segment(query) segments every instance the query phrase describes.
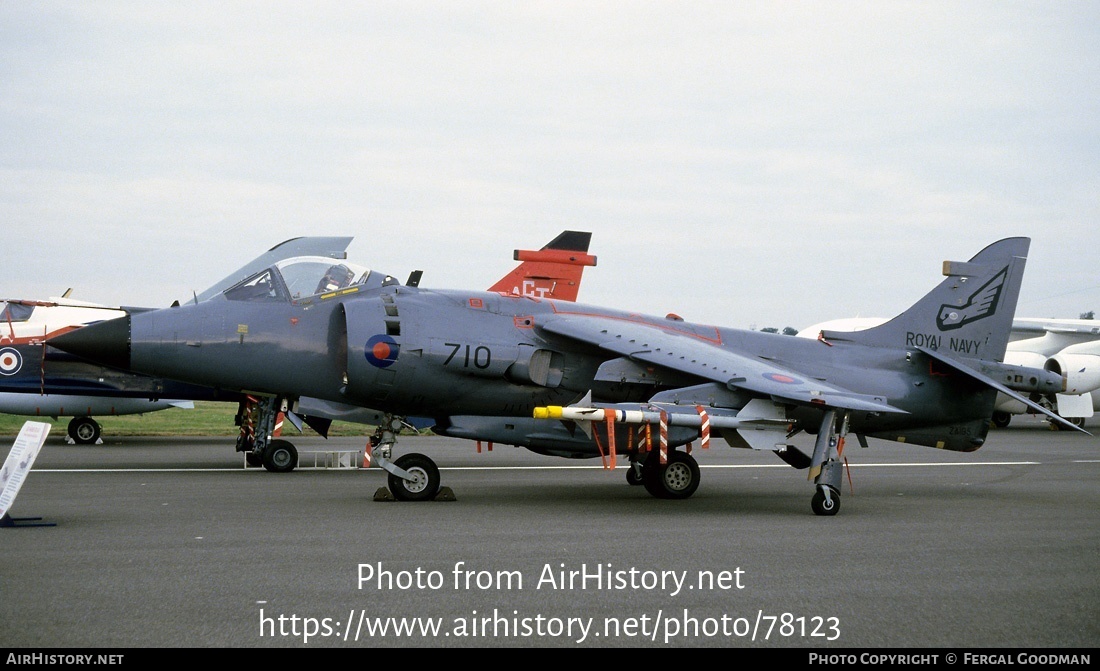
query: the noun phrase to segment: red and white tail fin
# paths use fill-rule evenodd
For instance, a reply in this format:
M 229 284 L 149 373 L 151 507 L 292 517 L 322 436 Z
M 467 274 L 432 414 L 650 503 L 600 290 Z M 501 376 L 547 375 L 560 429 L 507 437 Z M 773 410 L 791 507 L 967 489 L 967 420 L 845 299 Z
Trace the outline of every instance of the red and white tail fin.
M 489 291 L 540 298 L 548 298 L 576 302 L 584 266 L 596 266 L 596 257 L 587 253 L 591 237 L 591 232 L 564 231 L 539 251 L 525 250 L 515 250 L 514 259 L 521 262 L 517 267 L 490 287 Z

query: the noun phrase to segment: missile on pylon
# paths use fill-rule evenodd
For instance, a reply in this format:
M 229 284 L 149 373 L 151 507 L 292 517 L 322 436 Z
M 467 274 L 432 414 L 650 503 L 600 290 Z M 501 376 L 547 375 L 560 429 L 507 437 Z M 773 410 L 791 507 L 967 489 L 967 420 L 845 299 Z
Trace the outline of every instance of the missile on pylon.
M 537 419 L 555 419 L 580 422 L 604 422 L 610 419 L 616 423 L 635 424 L 661 424 L 663 413 L 666 425 L 700 427 L 707 421 L 713 428 L 737 428 L 750 423 L 758 425 L 764 423 L 783 425 L 789 424 L 787 419 L 775 417 L 763 417 L 754 414 L 744 418 L 744 411 L 738 415 L 717 414 L 697 407 L 678 406 L 670 410 L 655 410 L 625 409 L 618 407 L 544 406 L 534 408 L 533 416 Z
M 773 450 L 785 448 L 785 442 L 793 427 L 793 423 L 779 406 L 765 399 L 754 399 L 740 409 L 674 405 L 655 410 L 656 404 L 641 406 L 632 404 L 625 409 L 621 403 L 617 406 L 545 406 L 534 408 L 534 419 L 554 419 L 576 422 L 590 438 L 592 422 L 606 422 L 689 427 L 698 428 L 705 444 L 709 441 L 709 434 L 712 429 L 727 430 L 722 434 L 731 445 L 761 450 Z

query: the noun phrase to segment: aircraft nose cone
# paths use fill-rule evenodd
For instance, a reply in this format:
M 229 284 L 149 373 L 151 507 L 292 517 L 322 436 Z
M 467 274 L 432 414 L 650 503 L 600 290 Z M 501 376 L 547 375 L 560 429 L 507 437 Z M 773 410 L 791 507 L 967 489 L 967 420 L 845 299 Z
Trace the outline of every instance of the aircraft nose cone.
M 127 316 L 88 325 L 47 340 L 49 345 L 69 353 L 100 364 L 122 369 L 127 369 L 130 365 L 130 349 L 131 317 Z

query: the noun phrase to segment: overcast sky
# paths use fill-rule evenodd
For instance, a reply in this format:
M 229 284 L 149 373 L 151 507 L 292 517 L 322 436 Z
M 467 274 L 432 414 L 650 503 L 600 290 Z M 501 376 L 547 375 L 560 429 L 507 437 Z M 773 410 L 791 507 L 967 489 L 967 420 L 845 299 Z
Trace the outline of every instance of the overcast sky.
M 0 225 L 3 231 L 2 297 L 47 298 L 73 287 L 73 297 L 113 305 L 165 306 L 203 289 L 281 240 L 302 235 L 354 235 L 350 259 L 403 279 L 414 269 L 424 269 L 423 287 L 484 289 L 512 268 L 514 248 L 539 248 L 563 229 L 591 231 L 598 265 L 586 271 L 581 301 L 735 327 L 801 327 L 835 317 L 895 315 L 940 281 L 942 260 L 966 260 L 998 238 L 1025 235 L 1033 240 L 1017 317 L 1074 317 L 1100 304 L 1100 3 L 1082 2 L 412 2 L 30 2 L 0 1 Z

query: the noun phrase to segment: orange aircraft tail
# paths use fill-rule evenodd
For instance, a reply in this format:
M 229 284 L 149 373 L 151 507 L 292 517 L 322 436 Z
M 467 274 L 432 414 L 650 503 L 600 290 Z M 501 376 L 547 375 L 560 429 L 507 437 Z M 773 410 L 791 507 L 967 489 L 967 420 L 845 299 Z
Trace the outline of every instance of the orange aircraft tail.
M 596 266 L 596 257 L 587 253 L 591 237 L 591 232 L 564 231 L 539 251 L 525 250 L 515 250 L 514 259 L 521 262 L 517 267 L 490 287 L 489 291 L 540 298 L 548 298 L 576 302 L 584 266 Z

